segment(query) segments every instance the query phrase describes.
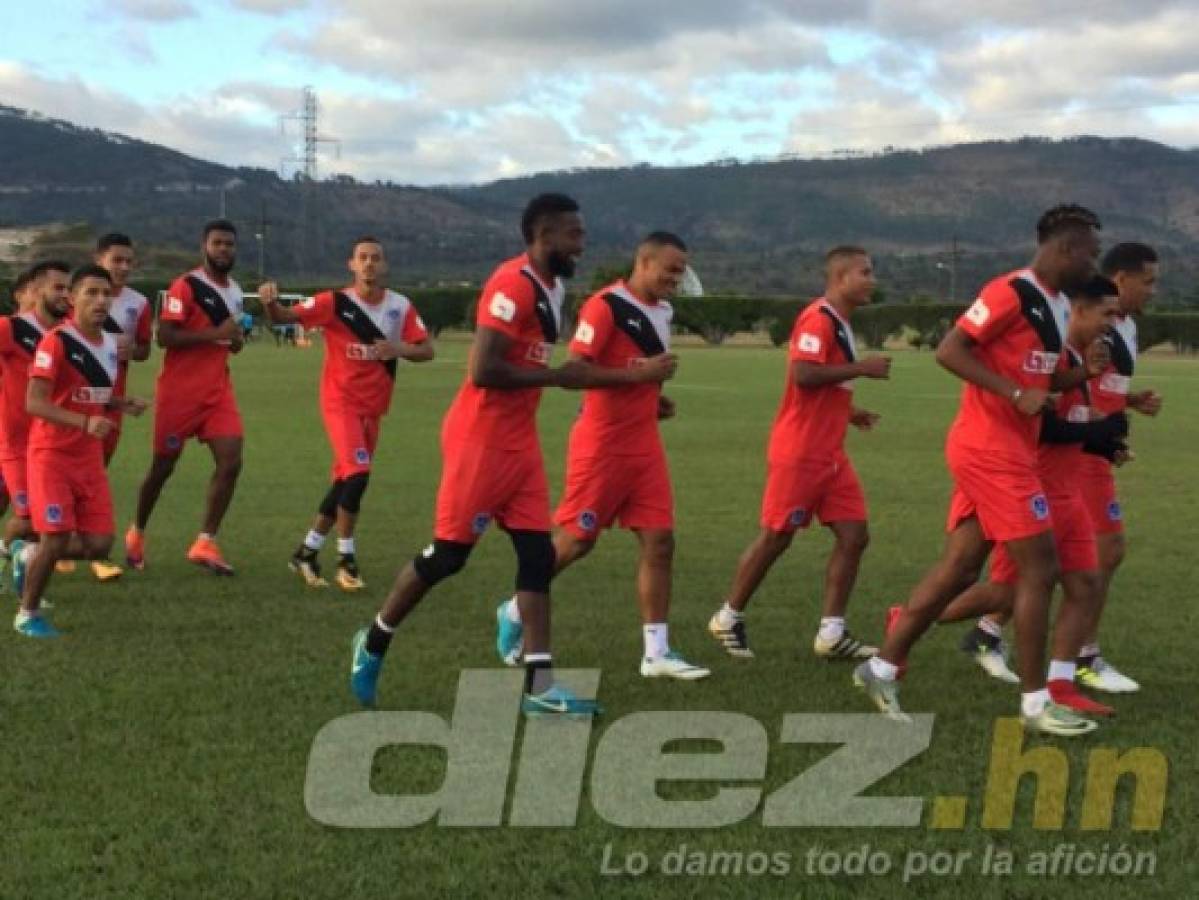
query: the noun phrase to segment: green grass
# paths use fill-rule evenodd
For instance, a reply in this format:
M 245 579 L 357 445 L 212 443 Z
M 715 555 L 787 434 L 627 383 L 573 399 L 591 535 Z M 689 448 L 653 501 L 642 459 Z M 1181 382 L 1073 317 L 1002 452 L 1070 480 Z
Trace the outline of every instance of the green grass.
M 1120 474 L 1131 547 L 1105 622 L 1104 650 L 1145 686 L 1135 698 L 1117 700 L 1120 716 L 1088 740 L 1059 744 L 1070 759 L 1072 779 L 1064 831 L 1036 831 L 1025 790 L 1011 831 L 983 831 L 979 821 L 993 723 L 1016 710 L 1016 693 L 988 681 L 955 650 L 960 628 L 935 631 L 918 647 L 904 694 L 906 708 L 937 713 L 931 748 L 870 790 L 879 796 L 970 797 L 965 830 L 765 828 L 759 812 L 735 827 L 692 831 L 624 830 L 600 820 L 586 790 L 574 828 L 339 830 L 316 825 L 303 809 L 304 774 L 312 738 L 325 723 L 354 709 L 346 684 L 349 636 L 373 614 L 394 573 L 428 538 L 437 477 L 439 420 L 461 378 L 465 343 L 445 340 L 434 363 L 403 368 L 360 523 L 359 551 L 369 589 L 359 596 L 307 591 L 284 567 L 324 490 L 329 456 L 314 402 L 320 353 L 253 345 L 234 364 L 246 429 L 246 466 L 221 541 L 238 577 L 217 579 L 185 563 L 210 465 L 205 449 L 191 444 L 149 527 L 147 571 L 101 587 L 80 574 L 57 578 L 50 587 L 63 640 L 45 645 L 8 636 L 0 656 L 1 811 L 0 897 L 586 897 L 818 897 L 1186 896 L 1195 884 L 1194 688 L 1196 616 L 1192 589 L 1199 364 L 1170 357 L 1147 358 L 1139 380 L 1167 396 L 1161 420 L 1136 422 L 1138 461 Z M 756 597 L 748 620 L 758 657 L 750 663 L 726 658 L 703 631 L 756 524 L 764 471 L 763 447 L 782 383 L 784 359 L 778 350 L 686 349 L 671 392 L 680 415 L 665 426 L 677 494 L 678 532 L 673 643 L 716 670 L 711 680 L 691 685 L 642 681 L 635 671 L 641 642 L 632 585 L 633 540 L 617 531 L 555 585 L 555 644 L 560 664 L 604 669 L 600 697 L 607 711 L 591 743 L 621 716 L 640 710 L 724 710 L 748 714 L 766 726 L 771 742 L 766 790 L 778 788 L 833 748 L 780 744 L 779 727 L 787 712 L 867 712 L 845 666 L 820 663 L 810 653 L 828 536 L 817 529 L 801 536 Z M 849 439 L 871 505 L 873 538 L 849 615 L 858 632 L 877 637 L 886 605 L 900 600 L 939 550 L 948 486 L 940 449 L 958 389 L 927 354 L 900 353 L 890 383 L 861 383 L 857 401 L 884 414 L 877 432 Z M 512 579 L 509 542 L 487 535 L 465 573 L 438 589 L 397 638 L 381 683 L 381 707 L 450 713 L 461 668 L 494 666 L 491 615 Z M 1062 842 L 1155 851 L 1158 869 L 1152 878 L 983 877 L 968 865 L 965 875 L 901 884 L 897 875 L 824 878 L 803 871 L 809 847 L 849 851 L 868 845 L 898 859 L 914 848 L 982 851 L 990 843 L 1015 851 L 1019 863 Z M 1088 752 L 1099 747 L 1157 747 L 1171 763 L 1165 818 L 1158 832 L 1130 831 L 1128 790 L 1121 791 L 1112 832 L 1081 832 L 1078 820 Z M 638 849 L 655 861 L 674 848 L 791 854 L 787 877 L 602 877 L 601 856 L 609 842 L 617 856 Z M 392 748 L 376 758 L 375 790 L 419 793 L 439 784 L 440 754 Z M 130 421 L 112 473 L 121 533 L 149 454 L 149 421 Z M 578 397 L 550 391 L 540 418 L 552 489 L 561 485 L 564 440 Z M 669 785 L 666 796 L 708 797 L 712 786 Z M 138 367 L 133 389 L 149 392 L 155 363 Z

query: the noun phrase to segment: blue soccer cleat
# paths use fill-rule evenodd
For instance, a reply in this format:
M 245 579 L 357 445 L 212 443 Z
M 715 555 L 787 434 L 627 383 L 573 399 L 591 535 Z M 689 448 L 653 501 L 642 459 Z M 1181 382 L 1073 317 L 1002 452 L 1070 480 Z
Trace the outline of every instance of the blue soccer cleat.
M 50 639 L 59 637 L 61 633 L 46 619 L 41 616 L 22 616 L 19 612 L 14 622 L 14 631 L 26 637 L 42 639 Z
M 591 718 L 601 714 L 602 710 L 595 700 L 577 698 L 568 688 L 555 684 L 540 694 L 525 694 L 522 700 L 522 711 L 527 718 Z
M 515 666 L 519 663 L 523 648 L 523 624 L 519 622 L 512 622 L 507 615 L 507 604 L 512 601 L 506 600 L 501 602 L 497 608 L 496 615 L 497 622 L 496 643 L 497 652 L 504 664 L 510 666 Z
M 351 690 L 360 704 L 366 707 L 375 707 L 377 682 L 383 662 L 383 657 L 374 655 L 368 652 L 365 647 L 368 629 L 364 627 L 355 634 L 352 644 L 352 663 L 350 679 Z

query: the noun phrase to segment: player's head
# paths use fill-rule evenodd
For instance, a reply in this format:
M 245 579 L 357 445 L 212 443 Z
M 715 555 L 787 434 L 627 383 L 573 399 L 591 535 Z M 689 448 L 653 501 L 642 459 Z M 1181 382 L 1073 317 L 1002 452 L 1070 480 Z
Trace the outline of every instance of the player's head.
M 1068 326 L 1069 343 L 1078 348 L 1084 348 L 1106 333 L 1119 313 L 1119 295 L 1117 286 L 1109 279 L 1101 275 L 1095 275 L 1084 283 L 1073 288 L 1070 292 L 1071 309 Z
M 871 260 L 866 250 L 859 246 L 851 245 L 841 245 L 829 250 L 825 256 L 826 296 L 835 296 L 845 300 L 855 307 L 868 304 L 876 287 L 876 282 Z
M 70 275 L 69 288 L 70 303 L 74 311 L 74 319 L 86 327 L 98 328 L 102 327 L 110 309 L 114 284 L 114 280 L 106 268 L 98 264 L 90 264 L 79 267 Z
M 222 276 L 227 275 L 234 267 L 236 260 L 237 230 L 233 223 L 227 219 L 215 219 L 206 223 L 203 230 L 202 247 L 206 267 L 215 274 Z
M 104 234 L 98 239 L 93 257 L 95 263 L 105 268 L 111 276 L 114 289 L 118 291 L 125 286 L 134 266 L 134 252 L 133 241 L 128 235 L 116 232 Z
M 1121 311 L 1126 314 L 1139 314 L 1153 297 L 1158 277 L 1158 256 L 1155 250 L 1146 244 L 1134 242 L 1125 242 L 1114 245 L 1104 256 L 1101 265 L 1102 274 L 1113 281 L 1119 289 Z
M 35 288 L 31 274 L 31 269 L 26 268 L 17 274 L 12 287 L 12 294 L 18 314 L 25 312 L 31 308 L 36 299 Z
M 1057 287 L 1068 292 L 1073 288 L 1085 283 L 1095 274 L 1100 248 L 1098 233 L 1101 228 L 1100 220 L 1093 212 L 1079 205 L 1067 204 L 1054 207 L 1043 213 L 1037 223 L 1038 257 L 1058 282 Z
M 675 294 L 686 272 L 688 256 L 687 246 L 676 234 L 664 231 L 655 231 L 643 238 L 636 250 L 631 280 L 635 282 L 638 292 L 644 294 L 646 299 L 654 301 L 666 299 Z
M 545 260 L 552 274 L 558 277 L 568 278 L 573 276 L 579 258 L 583 253 L 585 233 L 579 205 L 573 198 L 559 193 L 546 193 L 534 197 L 525 208 L 521 220 L 521 233 L 527 247 Z
M 63 319 L 70 310 L 69 301 L 70 266 L 61 260 L 47 260 L 35 264 L 29 271 L 32 289 L 35 298 L 32 305 L 45 317 L 53 319 Z
M 372 288 L 379 284 L 387 273 L 387 264 L 383 247 L 378 239 L 370 235 L 357 238 L 352 245 L 347 266 L 354 276 L 356 285 Z

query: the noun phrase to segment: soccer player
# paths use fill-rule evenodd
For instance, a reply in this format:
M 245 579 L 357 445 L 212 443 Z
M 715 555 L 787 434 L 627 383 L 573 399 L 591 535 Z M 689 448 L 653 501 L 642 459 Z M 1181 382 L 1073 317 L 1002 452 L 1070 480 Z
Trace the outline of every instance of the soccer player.
M 146 297 L 127 284 L 134 265 L 134 251 L 132 239 L 124 234 L 114 232 L 101 236 L 97 242 L 93 259 L 95 263 L 108 271 L 112 280 L 113 292 L 109 315 L 103 327 L 117 339 L 119 359 L 118 375 L 114 390 L 115 396 L 125 396 L 130 361 L 146 361 L 150 355 L 152 332 L 152 310 Z M 109 413 L 113 426 L 104 443 L 105 464 L 110 463 L 120 439 L 122 412 L 115 406 Z M 92 562 L 93 575 L 101 582 L 113 580 L 122 574 L 121 568 L 108 559 L 97 559 Z
M 31 268 L 20 271 L 12 284 L 12 295 L 15 307 L 15 313 L 20 314 L 28 311 L 36 303 L 37 293 Z
M 302 324 L 305 328 L 322 327 L 326 350 L 320 390 L 321 413 L 334 456 L 330 487 L 322 501 L 311 529 L 291 558 L 290 565 L 313 588 L 328 584 L 321 576 L 318 555 L 333 524 L 338 528 L 337 586 L 348 592 L 365 588 L 356 559 L 354 529 L 371 470 L 382 418 L 391 404 L 398 359 L 421 362 L 433 359 L 434 349 L 420 316 L 409 298 L 385 288 L 387 265 L 382 244 L 374 237 L 361 237 L 352 244 L 348 265 L 354 279 L 351 287 L 323 292 L 289 309 L 278 304 L 278 286 L 271 281 L 261 286 L 258 294 L 268 317 L 273 324 Z
M 640 548 L 636 580 L 645 647 L 639 671 L 642 676 L 695 680 L 711 674 L 708 669 L 691 664 L 670 648 L 668 630 L 674 544 L 672 495 L 667 461 L 658 426 L 659 418 L 673 414 L 674 404 L 662 394 L 662 383 L 674 375 L 678 359 L 668 351 L 673 310 L 669 302 L 686 272 L 687 247 L 676 234 L 654 231 L 638 245 L 630 278 L 603 287 L 582 305 L 569 356 L 581 364 L 585 391 L 581 412 L 572 429 L 568 445 L 566 487 L 554 519 L 558 527 L 554 535 L 555 575 L 592 551 L 601 531 L 617 521 L 636 535 Z M 497 613 L 497 650 L 506 664 L 517 665 L 521 651 L 521 610 L 516 596 L 501 603 Z
M 554 566 L 548 487 L 536 427 L 536 413 L 543 386 L 582 387 L 582 364 L 574 360 L 552 369 L 548 364 L 562 322 L 563 278 L 571 277 L 584 246 L 585 231 L 577 202 L 563 194 L 543 194 L 532 199 L 523 212 L 520 228 L 528 251 L 503 263 L 485 283 L 477 308 L 477 327 L 464 382 L 444 419 L 441 437 L 443 468 L 437 499 L 433 542 L 403 569 L 373 624 L 355 634 L 350 687 L 361 704 L 374 705 L 378 675 L 395 631 L 434 585 L 459 571 L 493 519 L 509 534 L 517 557 L 516 589 L 524 630 L 525 692 L 521 705 L 527 715 L 592 716 L 599 710 L 594 701 L 579 698 L 552 678 L 550 643 L 549 588 Z
M 53 638 L 60 632 L 41 615 L 40 598 L 57 561 L 64 558 L 103 558 L 111 548 L 114 528 L 111 496 L 104 464 L 103 442 L 114 426 L 107 412 L 114 406 L 134 416 L 146 409 L 145 402 L 113 393 L 119 370 L 118 340 L 103 328 L 112 299 L 112 283 L 106 269 L 90 264 L 75 271 L 70 278 L 70 299 L 75 316 L 46 333 L 38 344 L 30 371 L 26 407 L 32 419 L 28 445 L 28 482 L 33 523 L 41 538 L 40 547 L 22 574 L 21 607 L 14 621 L 15 630 L 26 637 Z
M 1037 223 L 1038 248 L 1029 268 L 992 280 L 938 346 L 936 361 L 965 382 L 959 412 L 947 438 L 946 455 L 955 486 L 947 524 L 948 536 L 941 560 L 922 578 L 888 632 L 880 653 L 855 668 L 854 680 L 879 710 L 893 719 L 907 720 L 899 705 L 896 676 L 910 649 L 953 598 L 975 581 L 994 542 L 1004 544 L 1019 573 L 1013 606 L 1021 687 L 1021 718 L 1030 730 L 1072 737 L 1093 731 L 1097 723 L 1053 702 L 1046 687 L 1044 658 L 1049 605 L 1057 574 L 1049 506 L 1037 469 L 1037 448 L 1041 417 L 1051 389 L 1067 390 L 1086 376 L 1083 368 L 1055 377 L 1069 303 L 1062 291 L 1077 288 L 1093 277 L 1099 249 L 1097 216 L 1082 207 L 1067 204 L 1047 211 Z
M 232 222 L 219 218 L 204 225 L 202 241 L 203 265 L 176 279 L 169 288 L 159 318 L 157 338 L 165 353 L 154 399 L 154 453 L 151 466 L 139 490 L 135 519 L 125 535 L 126 562 L 140 571 L 146 565 L 144 532 L 164 484 L 174 471 L 185 441 L 193 437 L 208 444 L 216 466 L 208 490 L 201 532 L 188 551 L 186 559 L 219 575 L 232 575 L 235 569 L 223 558 L 215 537 L 232 498 L 242 461 L 243 431 L 228 365 L 228 356 L 243 349 L 240 320 L 243 303 L 241 287 L 230 276 L 236 260 L 237 231 Z
M 835 543 L 826 569 L 821 622 L 813 644 L 816 655 L 826 659 L 863 659 L 878 651 L 863 643 L 846 628 L 845 614 L 868 537 L 866 503 L 860 482 L 843 446 L 848 425 L 871 431 L 880 417 L 854 406 L 852 380 L 862 377 L 888 379 L 891 358 L 876 355 L 858 359 L 850 321 L 854 310 L 869 303 L 876 284 L 870 256 L 859 246 L 840 246 L 829 251 L 825 260 L 826 287 L 824 296 L 808 304 L 798 315 L 791 335 L 785 391 L 771 431 L 767 454 L 768 472 L 761 512 L 761 531 L 742 555 L 724 604 L 711 618 L 708 631 L 735 657 L 752 657 L 744 621 L 746 606 L 772 566 L 791 544 L 796 531 L 808 527 L 815 516 L 834 533 Z

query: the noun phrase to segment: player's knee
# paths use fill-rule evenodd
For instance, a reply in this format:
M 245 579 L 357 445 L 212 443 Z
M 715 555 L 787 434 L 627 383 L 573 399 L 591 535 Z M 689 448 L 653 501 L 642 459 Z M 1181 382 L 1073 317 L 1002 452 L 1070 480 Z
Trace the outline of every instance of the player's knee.
M 239 476 L 242 466 L 242 459 L 240 453 L 232 454 L 222 456 L 218 459 L 216 465 L 216 471 L 217 477 L 227 480 L 234 480 Z
M 847 523 L 836 531 L 836 541 L 839 547 L 843 552 L 857 556 L 861 556 L 867 548 L 870 542 L 869 531 L 866 522 L 857 522 L 853 523 Z
M 369 472 L 359 472 L 343 480 L 337 503 L 338 507 L 353 515 L 357 515 L 360 509 L 362 498 L 366 490 L 369 480 Z
M 759 540 L 763 548 L 770 554 L 775 557 L 786 551 L 794 540 L 795 531 L 776 531 L 768 529 L 764 529 L 761 534 Z
M 318 507 L 318 514 L 327 519 L 335 519 L 339 499 L 343 484 L 343 480 L 335 480 L 332 484 Z
M 511 538 L 516 552 L 518 564 L 516 582 L 516 591 L 538 593 L 548 593 L 553 576 L 555 563 L 555 551 L 548 532 L 536 531 L 512 531 Z
M 89 559 L 106 559 L 110 552 L 113 544 L 113 534 L 83 534 L 82 540 L 84 556 Z
M 1100 560 L 1101 568 L 1109 572 L 1113 571 L 1120 566 L 1124 559 L 1126 550 L 1125 540 L 1123 534 L 1114 534 L 1107 537 L 1100 542 Z
M 644 537 L 643 557 L 650 565 L 663 567 L 671 565 L 675 550 L 675 541 L 673 532 L 656 532 Z
M 413 560 L 413 567 L 417 574 L 427 585 L 432 586 L 460 571 L 465 564 L 473 548 L 471 544 L 435 539 L 424 551 Z

